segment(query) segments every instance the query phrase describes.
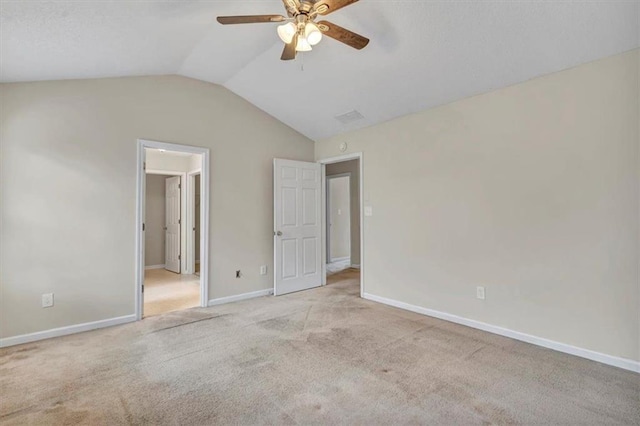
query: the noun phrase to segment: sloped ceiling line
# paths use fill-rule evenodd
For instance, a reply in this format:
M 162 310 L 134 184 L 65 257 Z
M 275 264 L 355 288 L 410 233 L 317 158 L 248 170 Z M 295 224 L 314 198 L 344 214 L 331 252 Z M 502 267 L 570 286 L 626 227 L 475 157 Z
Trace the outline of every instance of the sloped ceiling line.
M 613 0 L 606 2 L 574 1 L 541 2 L 537 1 L 384 1 L 362 0 L 329 16 L 329 20 L 370 38 L 372 43 L 360 52 L 328 38 L 304 56 L 304 72 L 298 62 L 288 63 L 279 60 L 282 48 L 273 24 L 223 26 L 214 22 L 217 15 L 270 14 L 282 12 L 281 0 L 245 1 L 230 0 L 208 1 L 43 1 L 1 0 L 0 5 L 0 82 L 177 74 L 222 85 L 312 139 L 317 140 L 541 76 L 639 47 L 639 2 Z M 343 125 L 334 116 L 356 109 L 366 118 Z

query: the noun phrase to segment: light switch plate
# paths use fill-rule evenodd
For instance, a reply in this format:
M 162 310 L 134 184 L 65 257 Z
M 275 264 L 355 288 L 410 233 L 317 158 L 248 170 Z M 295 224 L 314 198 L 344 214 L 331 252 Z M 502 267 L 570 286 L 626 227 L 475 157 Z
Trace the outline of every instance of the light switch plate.
M 373 216 L 373 211 L 372 206 L 365 206 L 364 208 L 364 212 L 365 216 Z
M 267 265 L 262 265 L 260 268 L 260 275 L 266 275 L 267 273 Z
M 478 286 L 477 289 L 477 298 L 481 300 L 484 300 L 485 298 L 485 288 L 481 286 Z

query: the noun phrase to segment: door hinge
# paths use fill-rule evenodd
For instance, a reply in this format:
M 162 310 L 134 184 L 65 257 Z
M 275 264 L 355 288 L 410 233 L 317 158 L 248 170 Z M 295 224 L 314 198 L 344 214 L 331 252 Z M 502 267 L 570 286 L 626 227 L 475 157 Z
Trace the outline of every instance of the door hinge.
M 178 187 L 178 189 L 181 189 L 181 184 L 179 184 Z
M 179 219 L 178 222 L 178 224 L 181 224 L 181 219 Z
M 142 293 L 144 293 L 144 284 L 142 284 Z
M 143 170 L 146 170 L 146 162 L 143 162 Z
M 145 223 L 143 223 L 142 226 L 142 231 L 145 231 Z
M 181 260 L 181 255 L 178 255 L 178 260 Z

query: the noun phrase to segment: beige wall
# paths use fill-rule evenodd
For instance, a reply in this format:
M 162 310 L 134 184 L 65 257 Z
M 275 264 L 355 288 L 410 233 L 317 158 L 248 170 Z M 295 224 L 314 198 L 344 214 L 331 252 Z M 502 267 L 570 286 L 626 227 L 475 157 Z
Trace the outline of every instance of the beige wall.
M 163 76 L 113 79 L 83 80 L 0 85 L 1 204 L 0 336 L 5 337 L 134 314 L 136 139 L 141 138 L 211 148 L 210 272 L 208 285 L 210 299 L 265 289 L 272 286 L 272 275 L 259 276 L 259 265 L 272 264 L 272 162 L 274 157 L 313 161 L 313 142 L 222 87 L 181 77 Z M 55 292 L 55 308 L 41 309 L 41 293 Z M 234 278 L 236 269 L 244 271 L 241 279 Z
M 364 204 L 373 207 L 373 216 L 364 218 L 365 292 L 619 357 L 640 361 L 639 202 L 638 50 L 616 56 L 316 143 L 316 159 L 338 156 L 340 142 L 348 141 L 350 152 L 364 152 Z M 486 301 L 475 299 L 476 286 L 486 286 Z
M 350 178 L 346 176 L 342 177 L 338 177 L 328 180 L 328 189 L 329 195 L 328 199 L 329 229 L 329 234 L 328 242 L 329 250 L 328 261 L 337 260 L 341 258 L 350 258 L 350 241 L 351 237 L 350 230 Z
M 145 155 L 146 169 L 148 170 L 178 172 L 190 172 L 201 168 L 201 155 L 197 154 L 189 155 L 180 155 L 169 151 L 165 152 L 160 152 L 153 149 L 145 149 Z
M 360 265 L 360 193 L 359 160 L 351 160 L 342 162 L 329 164 L 326 165 L 326 176 L 348 173 L 351 173 L 350 186 L 350 213 L 351 217 L 350 228 L 351 237 L 350 241 L 351 255 L 351 263 L 355 265 Z
M 165 264 L 165 221 L 166 203 L 165 190 L 166 179 L 171 176 L 146 174 L 146 179 L 145 198 L 146 196 L 145 209 L 145 266 L 153 266 Z

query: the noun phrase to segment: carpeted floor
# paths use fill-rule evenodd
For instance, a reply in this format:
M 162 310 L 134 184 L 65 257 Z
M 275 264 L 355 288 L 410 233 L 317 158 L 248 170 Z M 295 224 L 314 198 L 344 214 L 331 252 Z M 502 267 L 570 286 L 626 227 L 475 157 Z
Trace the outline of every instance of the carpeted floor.
M 169 312 L 191 308 L 200 306 L 200 284 L 199 277 L 195 275 L 188 275 L 178 274 L 162 269 L 145 270 L 145 278 L 144 282 L 145 288 L 144 295 L 143 316 L 147 317 Z
M 197 308 L 148 318 L 140 322 L 0 350 L 0 424 L 178 424 L 193 425 L 216 424 L 435 424 L 458 425 L 519 423 L 526 424 L 638 424 L 640 420 L 640 375 L 469 328 L 358 299 L 358 272 L 346 271 L 342 281 L 334 277 L 326 287 L 280 297 L 268 297 L 209 308 Z

